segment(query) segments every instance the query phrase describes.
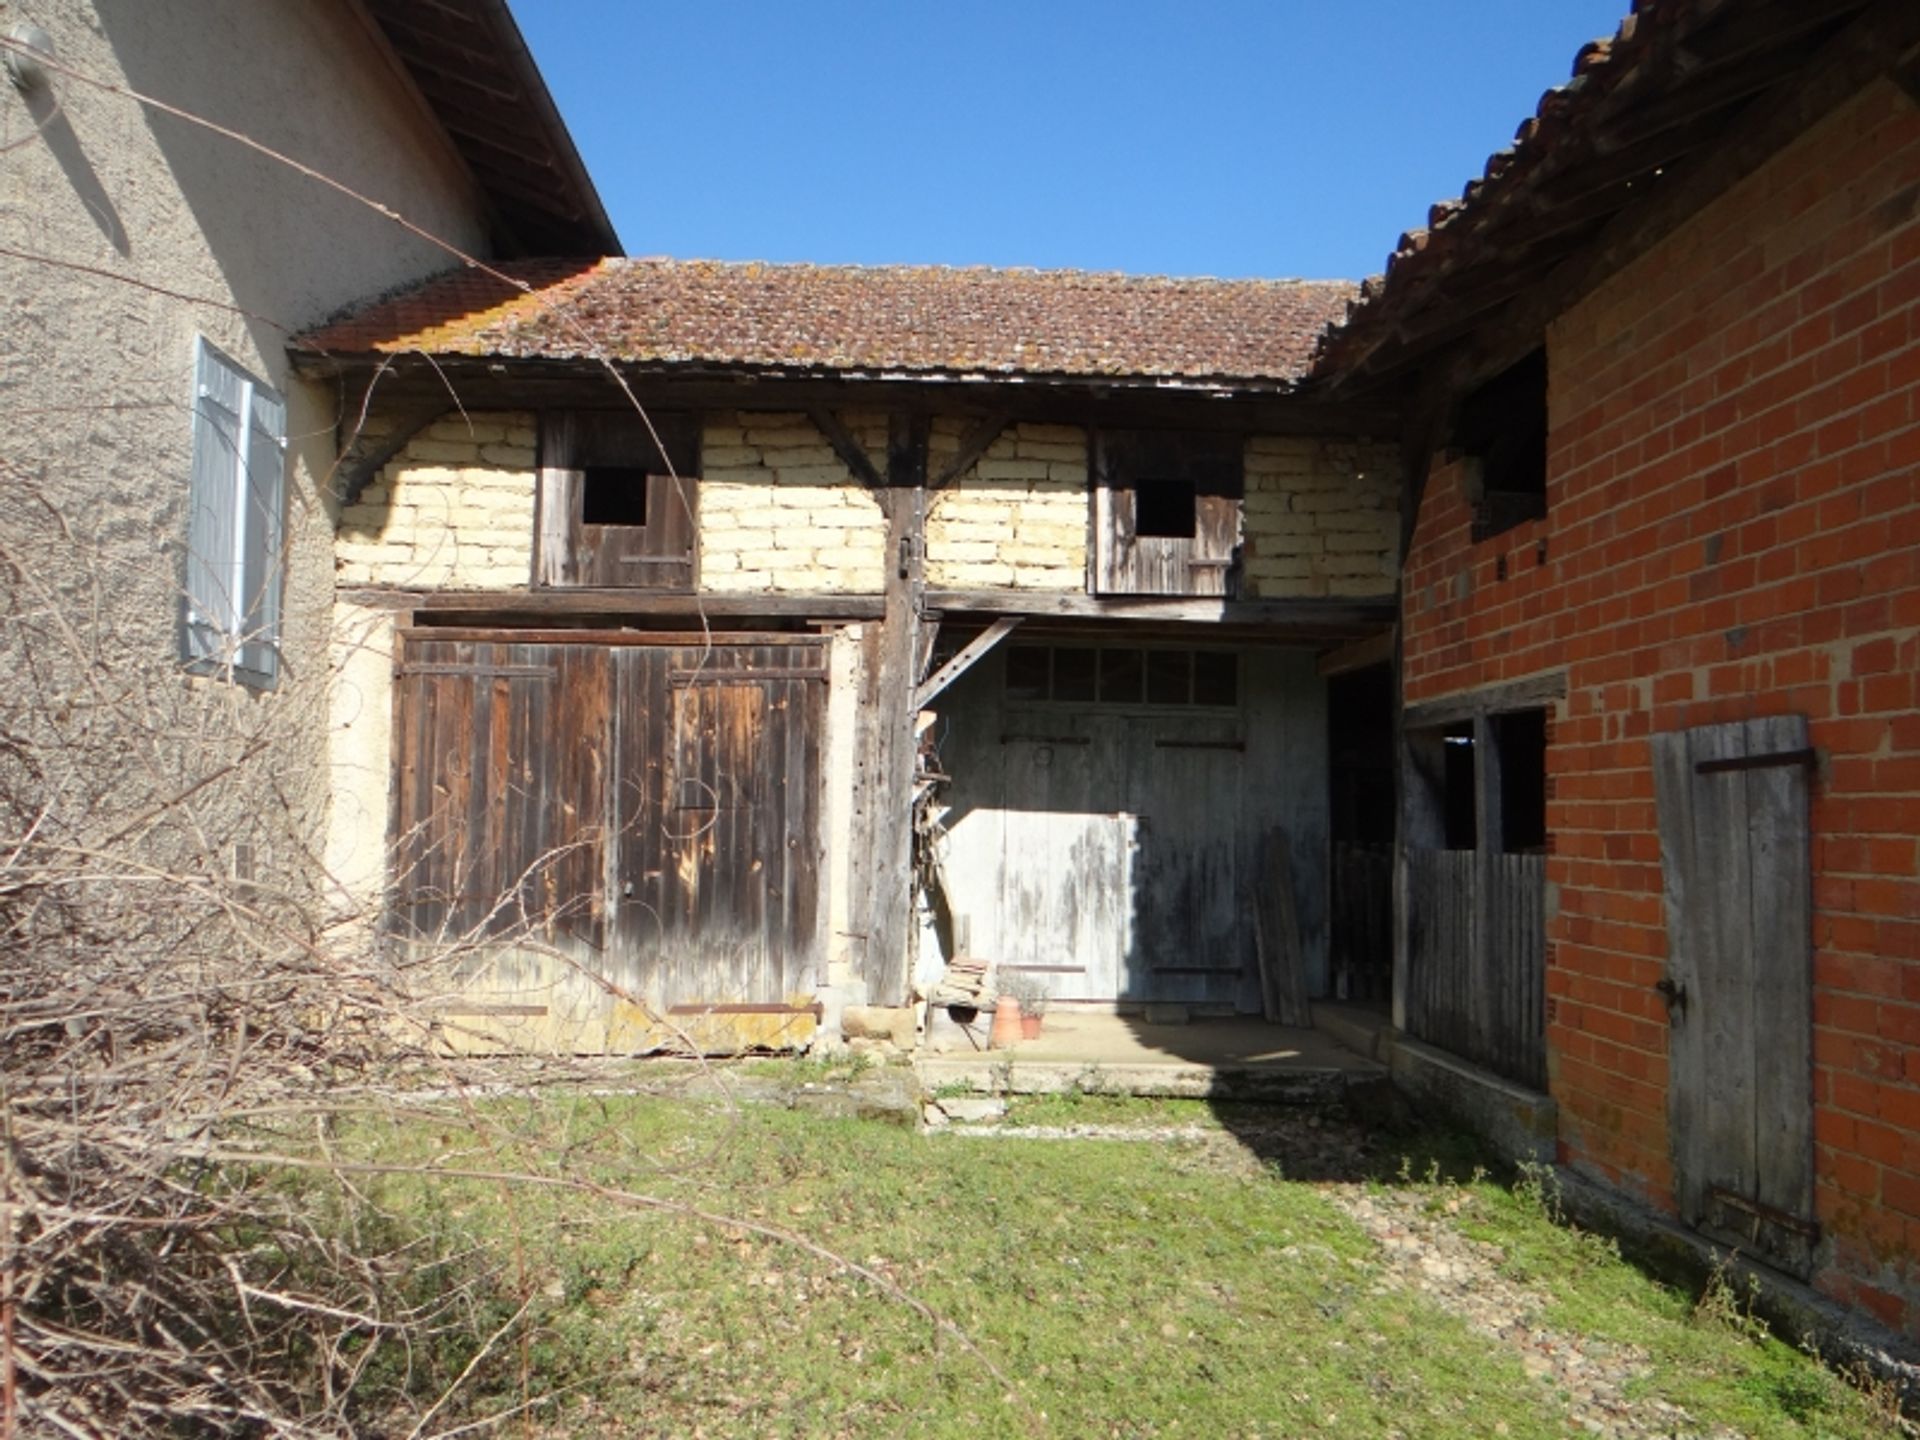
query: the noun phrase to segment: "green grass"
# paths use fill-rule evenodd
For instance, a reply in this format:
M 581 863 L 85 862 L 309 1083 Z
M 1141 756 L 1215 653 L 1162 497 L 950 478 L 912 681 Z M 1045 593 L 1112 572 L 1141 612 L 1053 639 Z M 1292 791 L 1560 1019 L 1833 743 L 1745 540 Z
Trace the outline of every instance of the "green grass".
M 529 1393 L 565 1392 L 544 1433 L 681 1436 L 1109 1436 L 1488 1435 L 1496 1418 L 1511 1437 L 1566 1435 L 1567 1412 L 1504 1345 L 1477 1335 L 1416 1293 L 1385 1286 L 1374 1244 L 1313 1185 L 1286 1182 L 1271 1165 L 1225 1166 L 1196 1144 L 930 1138 L 902 1128 L 752 1106 L 738 1110 L 654 1099 L 574 1097 L 492 1104 L 472 1123 L 371 1126 L 335 1139 L 346 1156 L 482 1168 L 531 1166 L 791 1230 L 885 1276 L 952 1321 L 979 1349 L 978 1357 L 895 1299 L 792 1244 L 574 1192 L 400 1174 L 362 1182 L 371 1199 L 418 1230 L 423 1253 L 457 1254 L 477 1240 L 505 1258 L 477 1335 L 499 1325 L 529 1296 L 527 1319 L 477 1365 L 467 1416 L 498 1409 Z M 1506 1248 L 1513 1272 L 1553 1293 L 1557 1323 L 1633 1340 L 1657 1355 L 1649 1390 L 1686 1405 L 1698 1419 L 1770 1436 L 1883 1434 L 1863 1400 L 1803 1358 L 1738 1326 L 1696 1321 L 1689 1300 L 1650 1283 L 1598 1244 L 1550 1225 L 1535 1203 L 1479 1181 L 1467 1222 Z M 1092 1105 L 1100 1116 L 1143 1117 L 1107 1096 L 1018 1107 L 1026 1118 Z M 476 1352 L 473 1342 L 434 1359 L 435 1374 L 455 1374 Z M 1144 1107 L 1150 1124 L 1185 1123 L 1184 1101 Z

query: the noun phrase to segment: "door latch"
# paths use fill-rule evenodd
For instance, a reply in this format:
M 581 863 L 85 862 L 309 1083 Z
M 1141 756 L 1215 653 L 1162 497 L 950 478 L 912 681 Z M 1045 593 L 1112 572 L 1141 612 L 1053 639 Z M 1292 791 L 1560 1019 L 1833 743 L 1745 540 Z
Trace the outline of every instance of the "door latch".
M 1660 994 L 1667 1008 L 1670 1017 L 1678 1010 L 1684 1012 L 1687 1000 L 1687 993 L 1685 985 L 1676 981 L 1670 976 L 1664 976 L 1651 987 Z

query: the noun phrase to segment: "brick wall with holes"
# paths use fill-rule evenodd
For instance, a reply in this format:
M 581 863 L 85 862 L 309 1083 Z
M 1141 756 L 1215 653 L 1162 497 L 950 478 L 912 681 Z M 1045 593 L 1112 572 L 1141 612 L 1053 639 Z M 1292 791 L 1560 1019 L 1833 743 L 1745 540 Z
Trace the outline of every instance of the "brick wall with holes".
M 1549 332 L 1548 514 L 1475 544 L 1462 465 L 1438 463 L 1430 473 L 1403 585 L 1406 700 L 1414 703 L 1564 666 L 1569 690 L 1553 715 L 1548 756 L 1549 881 L 1558 901 L 1548 927 L 1551 1085 L 1560 1107 L 1563 1159 L 1666 1208 L 1673 1202 L 1667 1111 L 1668 1021 L 1658 993 L 1667 947 L 1649 734 L 1790 711 L 1806 714 L 1819 760 L 1812 782 L 1815 1172 L 1819 1286 L 1885 1321 L 1920 1335 L 1920 561 L 1920 107 L 1885 81 L 1858 96 L 1557 320 Z

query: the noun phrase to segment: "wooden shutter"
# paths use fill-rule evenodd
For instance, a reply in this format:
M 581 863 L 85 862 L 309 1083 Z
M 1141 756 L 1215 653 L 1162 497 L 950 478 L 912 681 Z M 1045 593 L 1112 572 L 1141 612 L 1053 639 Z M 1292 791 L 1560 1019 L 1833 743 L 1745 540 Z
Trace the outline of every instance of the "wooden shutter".
M 567 412 L 547 416 L 543 426 L 535 579 L 541 585 L 690 591 L 694 584 L 697 487 L 694 479 L 697 445 L 689 416 L 653 416 L 653 426 L 666 446 L 664 454 L 638 413 L 628 412 Z M 583 522 L 583 506 L 589 469 L 602 465 L 646 470 L 645 524 L 591 525 Z
M 243 581 L 237 666 L 269 684 L 277 677 L 281 596 L 286 427 L 285 401 L 268 389 L 253 385 L 243 486 L 237 487 L 246 499 L 240 537 L 241 570 Z
M 1094 509 L 1094 590 L 1100 594 L 1227 595 L 1240 544 L 1243 483 L 1240 436 L 1186 432 L 1113 430 L 1096 434 Z M 1194 523 L 1191 535 L 1165 536 L 1140 533 L 1139 491 L 1142 484 L 1170 484 L 1192 488 Z
M 236 552 L 237 482 L 242 417 L 247 413 L 246 377 L 202 339 L 196 353 L 183 655 L 190 662 L 224 663 L 229 639 L 239 627 L 233 558 Z
M 284 401 L 202 338 L 197 349 L 182 647 L 183 658 L 198 667 L 231 672 L 256 683 L 271 683 L 277 673 L 286 422 Z

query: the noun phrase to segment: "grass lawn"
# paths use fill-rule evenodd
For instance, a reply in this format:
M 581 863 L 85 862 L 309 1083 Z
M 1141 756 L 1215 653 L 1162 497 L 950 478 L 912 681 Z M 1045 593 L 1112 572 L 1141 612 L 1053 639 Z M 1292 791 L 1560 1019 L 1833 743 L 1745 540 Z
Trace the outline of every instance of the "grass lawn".
M 483 1354 L 476 1339 L 407 1363 L 447 1377 L 474 1363 L 468 1396 L 440 1418 L 466 1421 L 543 1394 L 534 1434 L 685 1436 L 1561 1436 L 1579 1432 L 1578 1396 L 1469 1313 L 1487 1298 L 1473 1283 L 1423 1290 L 1355 1214 L 1379 1214 L 1382 1226 L 1437 1227 L 1506 1291 L 1536 1296 L 1547 1330 L 1586 1337 L 1625 1368 L 1629 1418 L 1684 1412 L 1675 1430 L 1622 1428 L 1610 1433 L 1884 1436 L 1892 1423 L 1883 1409 L 1731 1313 L 1653 1284 L 1601 1243 L 1550 1224 L 1536 1195 L 1427 1171 L 1429 1147 L 1410 1141 L 1406 1179 L 1395 1162 L 1340 1179 L 1325 1145 L 1292 1166 L 1285 1136 L 1259 1139 L 1255 1122 L 1199 1104 L 1043 1101 L 1016 1121 L 1205 1127 L 1208 1138 L 1149 1142 L 1106 1139 L 967 1138 L 772 1107 L 633 1097 L 549 1096 L 346 1130 L 333 1141 L 342 1158 L 484 1170 L 534 1169 L 790 1231 L 868 1268 L 953 1323 L 977 1352 L 877 1286 L 792 1243 L 601 1195 L 489 1181 L 383 1173 L 354 1183 L 439 1256 L 491 1245 L 502 1264 L 474 1334 L 503 1333 Z

